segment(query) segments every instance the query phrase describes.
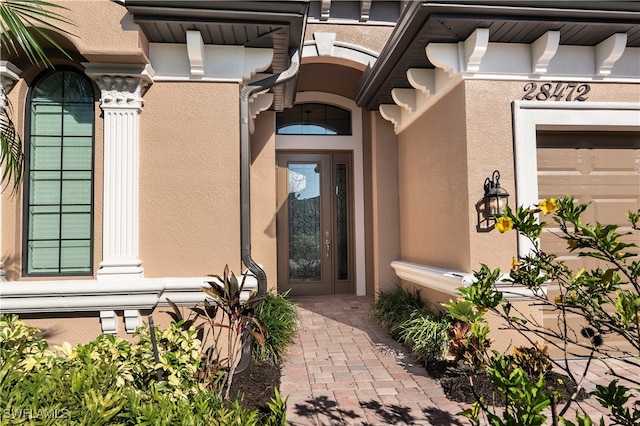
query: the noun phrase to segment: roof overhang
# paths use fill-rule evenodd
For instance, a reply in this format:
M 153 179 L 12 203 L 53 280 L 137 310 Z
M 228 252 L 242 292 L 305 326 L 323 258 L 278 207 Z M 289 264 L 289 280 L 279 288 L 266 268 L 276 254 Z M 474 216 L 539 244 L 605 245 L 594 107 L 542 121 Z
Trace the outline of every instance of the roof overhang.
M 434 69 L 436 65 L 429 61 L 424 48 L 431 43 L 455 43 L 464 42 L 479 28 L 489 29 L 489 42 L 531 44 L 550 31 L 559 31 L 562 45 L 595 46 L 617 33 L 627 33 L 627 47 L 640 47 L 640 2 L 608 1 L 485 1 L 481 3 L 474 1 L 415 1 L 407 5 L 387 43 L 373 66 L 365 72 L 356 93 L 356 102 L 369 110 L 376 110 L 382 104 L 393 104 L 392 88 L 412 88 L 407 77 L 407 70 L 413 68 Z
M 200 32 L 204 44 L 241 46 L 257 48 L 272 48 L 274 52 L 270 73 L 280 73 L 290 66 L 290 50 L 297 49 L 301 53 L 309 4 L 309 0 L 251 1 L 216 1 L 194 0 L 173 1 L 165 0 L 123 0 L 124 4 L 151 43 L 186 43 L 186 30 L 196 30 Z M 274 108 L 278 110 L 291 105 L 294 98 L 297 79 L 293 78 L 281 86 L 274 88 Z

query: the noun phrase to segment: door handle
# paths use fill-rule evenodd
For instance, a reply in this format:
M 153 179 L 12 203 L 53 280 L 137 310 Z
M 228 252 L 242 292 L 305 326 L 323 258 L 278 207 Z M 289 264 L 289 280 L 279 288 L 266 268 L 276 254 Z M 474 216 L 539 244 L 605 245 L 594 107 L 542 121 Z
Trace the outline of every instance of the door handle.
M 330 241 L 328 238 L 325 242 L 326 246 L 326 256 L 329 257 L 330 257 Z

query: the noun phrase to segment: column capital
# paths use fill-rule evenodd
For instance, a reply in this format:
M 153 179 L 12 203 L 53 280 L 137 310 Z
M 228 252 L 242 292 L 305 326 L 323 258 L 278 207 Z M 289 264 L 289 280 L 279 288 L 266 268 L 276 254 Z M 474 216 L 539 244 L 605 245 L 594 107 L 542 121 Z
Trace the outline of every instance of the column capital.
M 85 67 L 85 74 L 89 76 L 98 86 L 101 91 L 101 108 L 130 109 L 140 109 L 142 106 L 142 95 L 152 83 L 155 72 L 151 66 L 147 64 L 114 64 L 92 63 L 82 63 Z
M 4 89 L 5 93 L 10 92 L 13 87 L 20 77 L 22 70 L 17 67 L 10 62 L 6 61 L 0 61 L 0 83 Z

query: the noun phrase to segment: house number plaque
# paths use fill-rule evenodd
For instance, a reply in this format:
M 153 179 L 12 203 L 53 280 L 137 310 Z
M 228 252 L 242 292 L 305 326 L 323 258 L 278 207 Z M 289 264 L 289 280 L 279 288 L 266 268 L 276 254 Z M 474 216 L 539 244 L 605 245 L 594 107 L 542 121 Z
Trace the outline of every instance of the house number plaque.
M 567 82 L 546 83 L 540 84 L 534 82 L 530 82 L 524 85 L 523 91 L 526 92 L 521 100 L 532 100 L 545 101 L 552 100 L 559 101 L 563 100 L 568 102 L 573 101 L 585 101 L 589 98 L 586 96 L 591 90 L 589 83 Z

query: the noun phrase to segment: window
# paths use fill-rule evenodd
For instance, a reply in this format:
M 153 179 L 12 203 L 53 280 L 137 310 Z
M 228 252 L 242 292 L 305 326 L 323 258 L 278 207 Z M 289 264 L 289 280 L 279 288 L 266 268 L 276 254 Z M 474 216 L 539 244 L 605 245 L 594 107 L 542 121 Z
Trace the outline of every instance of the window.
M 352 135 L 351 122 L 351 115 L 350 111 L 334 106 L 324 104 L 312 103 L 297 104 L 293 107 L 277 114 L 276 119 L 276 128 L 277 134 L 284 135 Z
M 28 121 L 25 148 L 26 157 L 23 253 L 23 275 L 92 275 L 93 220 L 94 94 L 91 81 L 80 73 L 70 70 L 58 70 L 42 75 L 32 87 L 29 96 L 27 116 Z

